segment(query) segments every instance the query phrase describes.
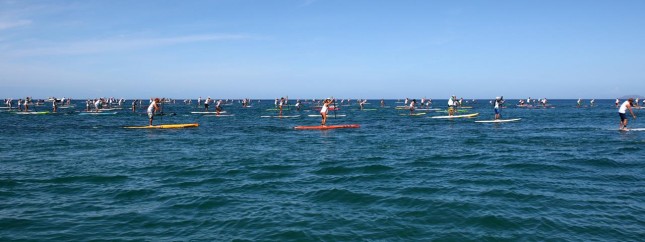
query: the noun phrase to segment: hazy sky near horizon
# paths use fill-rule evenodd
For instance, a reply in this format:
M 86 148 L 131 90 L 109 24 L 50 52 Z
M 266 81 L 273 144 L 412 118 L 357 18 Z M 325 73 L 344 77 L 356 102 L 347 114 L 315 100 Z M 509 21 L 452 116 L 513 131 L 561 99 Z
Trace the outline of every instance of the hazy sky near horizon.
M 295 98 L 343 97 L 360 98 L 447 98 L 451 95 L 468 98 L 490 98 L 501 95 L 510 98 L 614 98 L 629 94 L 645 95 L 645 0 L 598 1 L 564 1 L 390 0 L 216 0 L 210 1 L 146 0 L 126 1 L 110 0 L 52 1 L 0 0 L 0 98 L 31 96 L 41 98 L 53 96 L 146 98 L 159 96 L 181 98 L 211 97 L 222 98 L 273 98 L 284 96 Z

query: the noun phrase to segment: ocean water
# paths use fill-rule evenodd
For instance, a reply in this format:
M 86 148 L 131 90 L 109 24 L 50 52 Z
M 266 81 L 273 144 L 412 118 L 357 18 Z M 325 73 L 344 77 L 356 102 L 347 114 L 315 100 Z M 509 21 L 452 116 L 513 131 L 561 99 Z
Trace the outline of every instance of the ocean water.
M 493 119 L 492 109 L 487 101 L 466 104 L 481 115 L 471 119 L 442 120 L 429 117 L 447 114 L 429 111 L 424 116 L 401 116 L 407 112 L 393 108 L 401 104 L 389 99 L 386 108 L 380 108 L 377 100 L 371 100 L 367 111 L 359 111 L 357 105 L 343 106 L 335 113 L 348 115 L 334 119 L 331 111 L 328 124 L 362 124 L 360 129 L 299 131 L 292 128 L 298 125 L 318 125 L 321 118 L 306 116 L 319 113 L 307 103 L 302 111 L 286 110 L 284 115 L 302 115 L 296 118 L 260 118 L 264 115 L 276 115 L 272 100 L 266 100 L 244 109 L 238 102 L 223 109 L 235 116 L 217 117 L 189 114 L 198 110 L 194 105 L 164 104 L 164 114 L 177 114 L 156 117 L 155 123 L 200 123 L 198 128 L 166 130 L 130 130 L 122 126 L 147 125 L 147 115 L 123 109 L 115 115 L 79 115 L 71 109 L 48 115 L 20 115 L 0 110 L 0 241 L 29 240 L 70 241 L 109 240 L 165 241 L 188 240 L 223 241 L 600 241 L 642 241 L 645 235 L 645 131 L 618 132 L 619 119 L 612 100 L 598 100 L 596 107 L 575 108 L 575 100 L 553 100 L 551 108 L 516 108 L 510 100 L 502 113 L 505 118 L 523 118 L 517 122 L 497 124 L 474 123 L 475 120 Z M 630 128 L 645 128 L 644 121 L 630 119 Z M 435 100 L 434 107 L 445 108 L 446 100 Z M 77 110 L 85 107 L 83 101 L 77 101 Z M 635 109 L 638 117 L 645 113 Z

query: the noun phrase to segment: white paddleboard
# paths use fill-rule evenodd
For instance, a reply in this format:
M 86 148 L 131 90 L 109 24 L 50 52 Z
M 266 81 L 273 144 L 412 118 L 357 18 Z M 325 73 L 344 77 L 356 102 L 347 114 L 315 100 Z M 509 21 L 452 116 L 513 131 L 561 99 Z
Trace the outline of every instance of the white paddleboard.
M 516 118 L 514 119 L 506 119 L 488 120 L 482 120 L 474 121 L 477 123 L 495 123 L 512 122 L 521 120 L 521 118 Z
M 398 114 L 401 116 L 419 116 L 427 114 L 423 112 L 421 113 L 405 114 Z
M 468 118 L 477 116 L 480 113 L 475 113 L 471 114 L 462 115 L 444 116 L 434 116 L 430 118 L 439 119 L 446 119 L 463 118 Z
M 629 128 L 626 130 L 619 130 L 622 131 L 645 131 L 645 128 Z
M 204 115 L 204 117 L 230 117 L 235 115 L 233 114 L 222 114 L 218 115 Z
M 218 112 L 214 111 L 204 111 L 200 112 L 190 112 L 193 114 L 215 114 Z M 226 111 L 221 111 L 218 113 L 226 113 Z
M 281 116 L 260 116 L 263 118 L 296 118 L 301 116 L 299 115 L 293 115 L 291 116 L 287 115 L 283 115 Z
M 337 115 L 329 114 L 326 116 L 329 118 L 331 117 L 332 118 L 336 116 L 337 117 L 346 117 L 346 115 L 342 114 Z M 309 117 L 321 117 L 321 115 L 320 114 L 316 115 L 314 114 L 310 114 L 312 115 L 306 115 Z

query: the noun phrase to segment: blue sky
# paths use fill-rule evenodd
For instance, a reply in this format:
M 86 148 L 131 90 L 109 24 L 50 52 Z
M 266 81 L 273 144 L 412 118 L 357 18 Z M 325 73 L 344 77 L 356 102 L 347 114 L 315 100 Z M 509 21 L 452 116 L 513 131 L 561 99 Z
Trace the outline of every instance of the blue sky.
M 629 94 L 645 94 L 645 1 L 511 1 L 351 0 L 272 0 L 168 1 L 156 0 L 46 1 L 0 0 L 0 98 L 70 96 L 78 98 L 103 97 L 145 98 L 155 96 L 182 98 L 212 97 L 223 98 L 273 98 L 283 96 L 294 98 L 344 97 L 359 98 L 447 98 L 452 95 L 468 98 L 490 98 L 501 95 L 510 98 L 613 98 Z

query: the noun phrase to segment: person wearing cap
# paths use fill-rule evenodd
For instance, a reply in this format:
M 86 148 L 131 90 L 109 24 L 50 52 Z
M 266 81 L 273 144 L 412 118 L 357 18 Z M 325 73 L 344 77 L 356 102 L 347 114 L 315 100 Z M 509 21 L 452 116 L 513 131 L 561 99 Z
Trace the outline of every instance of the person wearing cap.
M 150 104 L 147 110 L 147 112 L 149 119 L 149 125 L 152 126 L 153 119 L 154 117 L 154 113 L 156 113 L 159 109 L 158 103 L 160 102 L 159 98 L 155 98 Z
M 634 119 L 636 119 L 636 117 L 633 112 L 632 109 L 634 99 L 630 97 L 627 101 L 623 102 L 619 109 L 619 115 L 621 120 L 620 122 L 620 126 L 619 130 L 622 130 L 627 131 L 627 125 L 628 121 L 626 117 L 626 112 L 628 109 Z

